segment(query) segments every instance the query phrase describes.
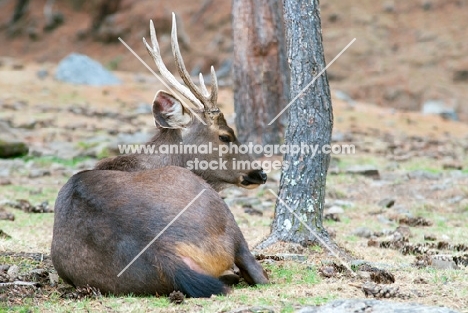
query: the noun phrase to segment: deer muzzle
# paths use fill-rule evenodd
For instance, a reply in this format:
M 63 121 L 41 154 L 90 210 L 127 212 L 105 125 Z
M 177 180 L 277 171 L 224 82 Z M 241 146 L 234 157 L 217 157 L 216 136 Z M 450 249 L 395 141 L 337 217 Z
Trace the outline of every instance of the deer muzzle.
M 242 177 L 241 186 L 245 188 L 254 188 L 259 185 L 261 184 L 265 184 L 265 183 L 267 179 L 267 175 L 261 168 L 260 170 L 256 170 L 250 171 L 247 175 L 243 175 Z

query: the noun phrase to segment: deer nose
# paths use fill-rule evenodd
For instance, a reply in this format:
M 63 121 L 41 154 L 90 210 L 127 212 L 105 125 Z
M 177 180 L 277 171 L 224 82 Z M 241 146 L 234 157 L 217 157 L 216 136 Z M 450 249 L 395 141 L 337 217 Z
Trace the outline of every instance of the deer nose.
M 264 169 L 259 169 L 261 170 L 257 170 L 249 172 L 248 176 L 248 180 L 253 183 L 262 184 L 264 184 L 265 183 L 267 179 L 267 174 L 262 170 Z

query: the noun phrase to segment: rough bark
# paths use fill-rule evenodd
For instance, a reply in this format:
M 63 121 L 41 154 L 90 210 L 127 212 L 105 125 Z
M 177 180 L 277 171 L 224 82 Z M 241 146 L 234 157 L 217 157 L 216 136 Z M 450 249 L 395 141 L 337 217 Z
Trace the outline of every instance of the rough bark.
M 284 161 L 290 166 L 283 171 L 280 181 L 279 197 L 317 234 L 329 244 L 334 246 L 322 224 L 326 179 L 330 159 L 330 155 L 317 152 L 316 156 L 311 151 L 294 155 L 288 152 L 284 156 Z M 304 87 L 326 66 L 322 42 L 320 14 L 318 0 L 284 1 L 284 15 L 287 46 L 287 58 L 291 68 L 290 92 L 291 98 L 299 94 Z M 291 146 L 305 144 L 318 146 L 318 152 L 324 146 L 330 144 L 333 124 L 333 116 L 330 92 L 327 78 L 325 74 L 318 78 L 287 110 L 288 118 L 288 125 L 285 137 L 285 144 Z M 278 240 L 306 245 L 316 242 L 316 238 L 311 233 L 281 202 L 277 201 L 270 237 L 258 247 L 263 248 Z
M 233 0 L 233 34 L 234 56 L 233 68 L 234 86 L 234 101 L 236 116 L 236 126 L 239 140 L 244 143 L 251 142 L 258 144 L 274 144 L 279 143 L 284 132 L 284 126 L 281 120 L 271 126 L 266 126 L 281 110 L 287 102 L 289 89 L 288 80 L 288 70 L 285 55 L 284 33 L 282 17 L 282 0 Z

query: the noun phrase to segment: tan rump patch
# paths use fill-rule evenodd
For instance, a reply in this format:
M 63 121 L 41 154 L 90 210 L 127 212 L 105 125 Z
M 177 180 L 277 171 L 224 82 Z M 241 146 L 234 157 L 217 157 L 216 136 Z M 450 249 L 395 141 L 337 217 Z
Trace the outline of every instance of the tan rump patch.
M 188 258 L 192 260 L 203 272 L 214 277 L 219 277 L 225 271 L 231 268 L 234 263 L 234 258 L 233 254 L 228 252 L 221 245 L 215 249 L 201 248 L 192 244 L 181 243 L 177 243 L 176 248 L 177 254 L 184 258 Z

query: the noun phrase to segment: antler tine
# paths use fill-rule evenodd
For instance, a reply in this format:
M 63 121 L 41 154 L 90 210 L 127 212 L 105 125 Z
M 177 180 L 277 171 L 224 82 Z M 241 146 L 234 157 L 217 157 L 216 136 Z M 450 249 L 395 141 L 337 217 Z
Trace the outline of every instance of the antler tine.
M 210 94 L 209 93 L 204 82 L 203 74 L 201 73 L 199 73 L 199 79 L 201 90 L 205 97 L 209 97 Z
M 143 38 L 143 41 L 149 54 L 151 55 L 161 75 L 179 92 L 186 98 L 196 106 L 201 109 L 205 108 L 200 100 L 186 87 L 180 83 L 178 81 L 167 68 L 164 63 L 161 56 L 159 45 L 157 40 L 156 33 L 153 22 L 151 19 L 150 24 L 150 35 L 153 48 L 150 47 L 145 38 Z
M 202 102 L 206 109 L 210 109 L 215 106 L 215 103 L 211 102 L 212 97 L 208 97 L 208 92 L 206 96 L 204 95 L 202 90 L 200 90 L 192 80 L 185 66 L 182 56 L 180 52 L 180 48 L 178 43 L 177 32 L 176 18 L 174 13 L 172 13 L 172 25 L 171 40 L 173 53 L 176 65 L 180 75 L 182 79 L 187 86 L 200 101 Z
M 213 66 L 211 66 L 211 93 L 209 98 L 211 103 L 215 106 L 216 106 L 218 94 L 218 83 L 216 73 Z

